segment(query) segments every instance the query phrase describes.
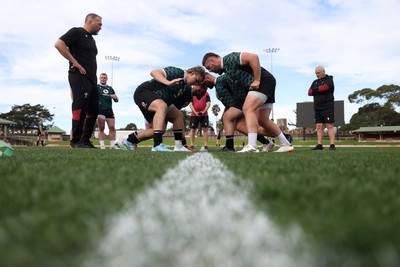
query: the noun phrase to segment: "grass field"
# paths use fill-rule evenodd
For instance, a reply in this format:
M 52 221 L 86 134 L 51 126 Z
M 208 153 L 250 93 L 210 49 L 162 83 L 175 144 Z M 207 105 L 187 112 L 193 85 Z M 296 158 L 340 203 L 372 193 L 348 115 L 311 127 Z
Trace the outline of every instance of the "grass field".
M 237 176 L 237 183 L 251 184 L 249 197 L 254 206 L 275 223 L 283 233 L 300 228 L 302 244 L 309 249 L 310 266 L 400 266 L 400 191 L 400 147 L 338 147 L 337 151 L 311 151 L 309 147 L 296 147 L 295 153 L 266 153 L 252 154 L 218 153 L 212 146 L 209 154 Z M 16 147 L 15 156 L 8 158 L 0 158 L 0 266 L 6 267 L 35 266 L 82 266 L 86 259 L 96 248 L 102 238 L 106 235 L 109 219 L 126 210 L 127 203 L 134 203 L 137 197 L 150 188 L 165 174 L 166 170 L 174 168 L 178 163 L 192 155 L 185 153 L 152 153 L 148 147 L 141 148 L 137 151 L 68 149 L 64 147 Z M 182 175 L 189 180 L 194 176 L 189 167 L 186 174 L 182 169 L 176 175 Z M 210 175 L 211 170 L 203 176 Z M 246 226 L 251 230 L 252 224 Z M 267 234 L 260 231 L 259 235 Z

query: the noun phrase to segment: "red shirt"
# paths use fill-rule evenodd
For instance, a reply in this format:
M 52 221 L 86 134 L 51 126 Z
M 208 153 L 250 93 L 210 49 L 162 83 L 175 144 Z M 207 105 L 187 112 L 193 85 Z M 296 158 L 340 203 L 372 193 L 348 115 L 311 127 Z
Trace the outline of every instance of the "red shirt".
M 206 92 L 204 96 L 199 99 L 195 96 L 192 97 L 192 101 L 194 109 L 198 112 L 202 112 L 206 107 L 207 102 L 210 102 L 210 97 L 208 92 Z M 208 116 L 208 112 L 206 111 L 207 112 L 203 113 L 203 116 Z M 192 116 L 196 116 L 196 115 L 192 110 L 191 115 Z

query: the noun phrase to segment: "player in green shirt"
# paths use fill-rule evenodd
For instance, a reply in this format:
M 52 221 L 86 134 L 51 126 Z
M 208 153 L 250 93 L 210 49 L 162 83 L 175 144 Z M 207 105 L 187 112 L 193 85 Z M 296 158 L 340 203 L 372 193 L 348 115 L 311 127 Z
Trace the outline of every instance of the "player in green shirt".
M 295 151 L 293 147 L 279 128 L 269 117 L 275 100 L 275 93 L 276 81 L 272 74 L 260 66 L 258 55 L 252 53 L 240 52 L 234 52 L 222 57 L 214 53 L 208 53 L 204 55 L 202 63 L 205 68 L 212 72 L 220 74 L 225 73 L 228 83 L 232 90 L 234 98 L 244 92 L 248 92 L 242 107 L 246 122 L 248 135 L 248 144 L 240 152 L 259 152 L 256 142 L 257 136 L 258 126 L 262 127 L 269 132 L 280 141 L 281 146 L 276 152 L 290 152 Z
M 40 142 L 42 146 L 44 146 L 44 142 L 43 138 L 45 135 L 44 129 L 43 120 L 42 118 L 39 118 L 38 122 L 37 139 L 36 146 L 40 146 L 39 145 Z
M 215 87 L 216 92 L 216 96 L 222 103 L 225 107 L 222 117 L 226 138 L 226 144 L 222 151 L 235 151 L 234 146 L 234 131 L 236 130 L 243 134 L 247 135 L 247 131 L 246 122 L 244 118 L 244 115 L 241 109 L 244 101 L 246 97 L 247 93 L 239 95 L 233 95 L 233 89 L 229 85 L 226 78 L 225 74 L 220 75 L 219 77 L 215 77 L 210 74 L 206 74 L 205 83 L 207 87 L 211 89 Z M 269 152 L 274 145 L 273 142 L 271 142 L 265 137 L 271 134 L 263 128 L 259 126 L 257 133 L 257 141 L 263 144 L 262 152 Z
M 182 100 L 191 97 L 191 85 L 200 84 L 204 81 L 205 71 L 200 65 L 186 70 L 174 67 L 168 67 L 151 71 L 152 80 L 142 83 L 136 90 L 134 94 L 134 100 L 148 122 L 152 124 L 153 128 L 153 138 L 154 142 L 152 151 L 159 151 L 172 152 L 162 142 L 166 124 L 165 120 L 169 107 L 174 104 L 181 105 Z M 174 128 L 175 146 L 178 149 L 183 147 L 181 140 L 182 140 L 183 126 L 179 129 Z M 132 139 L 126 138 L 118 141 L 119 146 L 126 149 L 134 150 Z
M 97 84 L 99 96 L 99 110 L 97 119 L 98 123 L 99 132 L 100 148 L 105 150 L 105 135 L 104 131 L 106 122 L 109 129 L 110 149 L 115 149 L 116 137 L 115 122 L 115 118 L 114 113 L 112 107 L 112 101 L 117 102 L 119 101 L 118 97 L 115 93 L 114 89 L 111 86 L 107 85 L 108 78 L 106 73 L 101 73 L 99 79 L 101 84 Z
M 202 85 L 193 85 L 186 88 L 191 90 L 191 94 L 187 95 L 182 95 L 182 98 L 177 98 L 175 102 L 168 107 L 165 122 L 170 122 L 173 126 L 175 137 L 175 144 L 174 151 L 187 152 L 191 152 L 191 150 L 186 146 L 184 134 L 181 135 L 182 141 L 176 139 L 180 137 L 176 135 L 176 129 L 184 129 L 184 118 L 181 109 L 187 106 L 191 100 L 192 96 L 196 96 L 201 97 L 205 94 L 206 88 Z M 154 131 L 153 124 L 145 119 L 145 127 L 146 129 L 133 132 L 126 138 L 122 138 L 118 143 L 120 147 L 125 150 L 135 150 L 138 143 L 150 139 L 154 137 Z M 129 146 L 129 143 L 133 144 L 133 146 Z

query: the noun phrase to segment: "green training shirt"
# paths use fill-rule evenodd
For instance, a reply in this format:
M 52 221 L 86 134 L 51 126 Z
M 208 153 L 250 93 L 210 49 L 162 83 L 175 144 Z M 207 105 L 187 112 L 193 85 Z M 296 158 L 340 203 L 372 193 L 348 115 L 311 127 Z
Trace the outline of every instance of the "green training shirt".
M 168 106 L 175 103 L 179 106 L 184 105 L 186 101 L 182 101 L 182 98 L 188 97 L 190 94 L 189 103 L 191 99 L 191 87 L 185 84 L 184 80 L 181 80 L 178 84 L 170 85 L 171 86 L 164 85 L 161 87 L 154 90 L 155 93 L 161 97 L 161 98 Z M 170 66 L 162 69 L 165 71 L 166 78 L 170 81 L 179 78 L 185 78 L 185 70 L 175 67 Z
M 98 84 L 97 87 L 98 87 L 99 97 L 99 110 L 113 109 L 112 108 L 112 99 L 110 95 L 116 94 L 113 88 L 111 86 L 107 85 L 102 85 Z

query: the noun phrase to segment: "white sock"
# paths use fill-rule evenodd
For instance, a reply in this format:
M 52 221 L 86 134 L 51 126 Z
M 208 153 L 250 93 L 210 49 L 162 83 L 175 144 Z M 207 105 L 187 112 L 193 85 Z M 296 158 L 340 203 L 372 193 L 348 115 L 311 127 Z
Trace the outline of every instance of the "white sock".
M 254 146 L 252 147 L 257 147 L 257 133 L 249 133 L 248 136 L 248 144 Z
M 182 140 L 175 140 L 175 146 L 179 148 L 180 148 L 184 145 L 182 145 Z
M 291 145 L 283 133 L 282 131 L 277 137 L 274 137 L 278 139 L 281 144 L 282 145 L 286 146 L 290 146 Z
M 104 140 L 100 140 L 100 146 L 103 146 L 101 147 L 105 146 Z

